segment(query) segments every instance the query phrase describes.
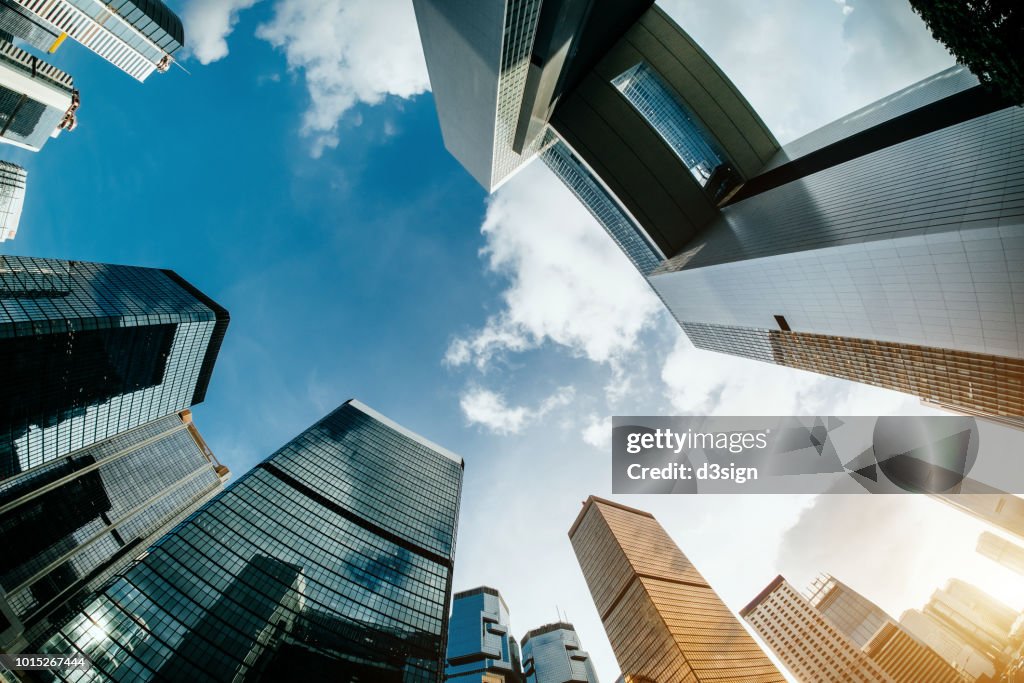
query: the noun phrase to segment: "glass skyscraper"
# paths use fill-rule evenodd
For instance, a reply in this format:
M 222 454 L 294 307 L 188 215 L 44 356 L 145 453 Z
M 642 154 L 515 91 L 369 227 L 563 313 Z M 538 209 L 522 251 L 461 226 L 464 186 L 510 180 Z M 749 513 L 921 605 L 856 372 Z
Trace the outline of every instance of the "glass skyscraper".
M 561 622 L 546 625 L 528 632 L 523 639 L 523 665 L 527 683 L 598 683 L 598 679 L 589 655 L 582 647 L 578 636 L 572 624 Z
M 11 624 L 18 623 L 18 629 L 7 628 L 0 638 L 0 651 L 18 649 L 46 637 L 87 596 L 178 522 L 221 489 L 229 471 L 217 462 L 185 412 L 161 418 L 0 482 L 0 548 L 0 600 Z
M 834 577 L 826 574 L 818 577 L 808 591 L 807 600 L 830 624 L 854 643 L 857 648 L 863 648 L 885 623 L 892 621 L 891 617 L 879 607 L 865 597 Z
M 349 401 L 296 437 L 171 531 L 69 618 L 38 651 L 50 653 L 82 653 L 94 663 L 91 673 L 57 672 L 52 676 L 69 680 L 222 682 L 246 680 L 293 680 L 392 683 L 440 682 L 443 678 L 454 552 L 463 470 L 462 460 L 356 401 Z
M 0 481 L 65 456 L 94 443 L 154 420 L 182 411 L 203 400 L 229 320 L 228 312 L 172 271 L 0 255 L 0 387 Z
M 1018 303 L 1024 295 L 1024 232 L 1017 198 L 1024 189 L 1023 110 L 984 88 L 966 68 L 953 66 L 782 146 L 738 89 L 693 39 L 651 0 L 626 0 L 600 4 L 545 0 L 537 16 L 513 0 L 482 4 L 413 0 L 445 146 L 489 192 L 538 155 L 577 196 L 641 272 L 696 347 L 909 393 L 934 406 L 1024 428 L 1024 315 Z M 493 173 L 498 153 L 518 155 L 507 173 Z M 496 100 L 520 111 L 495 111 Z
M 522 677 L 518 647 L 515 640 L 510 634 L 509 610 L 499 592 L 491 587 L 481 587 L 454 594 L 446 656 L 447 660 L 445 680 L 451 683 L 521 683 Z
M 70 76 L 64 72 L 29 54 L 5 40 L 0 39 L 0 141 L 31 151 L 39 151 L 51 137 L 55 137 L 63 130 L 72 130 L 76 126 L 75 112 L 79 105 L 79 95 Z
M 184 32 L 181 20 L 160 0 L 0 0 L 0 28 L 24 40 L 38 49 L 54 52 L 68 36 L 80 43 L 138 80 L 143 81 L 154 71 L 166 71 L 170 66 L 173 56 L 184 44 Z
M 27 179 L 27 171 L 16 164 L 0 160 L 0 243 L 16 236 L 25 199 Z

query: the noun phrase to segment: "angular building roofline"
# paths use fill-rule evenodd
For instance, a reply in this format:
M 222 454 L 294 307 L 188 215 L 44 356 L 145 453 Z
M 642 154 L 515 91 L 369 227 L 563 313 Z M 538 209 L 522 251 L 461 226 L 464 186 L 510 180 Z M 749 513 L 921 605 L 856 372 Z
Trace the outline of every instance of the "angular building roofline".
M 569 631 L 576 633 L 574 626 L 570 623 L 566 622 L 553 622 L 529 631 L 524 636 L 521 645 L 524 649 L 531 638 L 561 630 Z
M 595 503 L 598 503 L 623 510 L 628 512 L 653 519 L 654 515 L 648 512 L 634 508 L 603 498 L 591 495 L 583 503 L 583 507 L 570 529 L 568 534 L 571 539 L 587 512 Z
M 402 426 L 356 399 L 353 398 L 346 401 L 344 405 L 351 405 L 362 412 L 372 417 L 405 436 L 441 454 L 458 463 L 464 468 L 464 459 L 451 451 Z
M 739 615 L 744 618 L 751 612 L 755 610 L 762 602 L 780 586 L 787 581 L 781 574 L 774 579 L 749 603 L 739 611 Z
M 510 609 L 498 590 L 488 586 L 481 586 L 479 587 L 458 592 L 453 595 L 453 601 L 459 599 L 473 596 L 483 594 L 491 595 L 498 598 L 500 602 L 507 612 Z

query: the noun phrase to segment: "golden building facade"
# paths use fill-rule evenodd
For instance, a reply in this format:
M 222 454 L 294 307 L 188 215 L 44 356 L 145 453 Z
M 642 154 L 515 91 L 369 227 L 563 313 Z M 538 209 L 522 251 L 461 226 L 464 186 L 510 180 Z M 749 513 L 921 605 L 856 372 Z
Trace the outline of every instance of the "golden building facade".
M 625 680 L 665 683 L 741 682 L 746 683 L 783 683 L 783 676 L 653 516 L 648 513 L 592 496 L 587 501 L 568 534 Z
M 864 648 L 865 653 L 881 666 L 895 683 L 919 683 L 924 680 L 933 683 L 965 683 L 966 679 L 944 660 L 932 649 L 918 642 L 894 623 L 889 622 L 880 629 Z

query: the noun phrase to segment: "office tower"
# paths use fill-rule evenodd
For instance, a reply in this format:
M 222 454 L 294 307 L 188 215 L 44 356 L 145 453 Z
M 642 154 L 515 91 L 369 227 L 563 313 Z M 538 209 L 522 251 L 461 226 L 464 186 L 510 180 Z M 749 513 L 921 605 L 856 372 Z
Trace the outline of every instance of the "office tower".
M 965 480 L 957 492 L 945 494 L 936 493 L 928 494 L 933 498 L 953 507 L 975 518 L 988 523 L 1019 538 L 1024 540 L 1024 499 L 1011 494 L 1000 492 L 972 480 Z
M 922 611 L 962 636 L 965 641 L 974 644 L 994 659 L 1000 658 L 1009 646 L 1009 635 L 1018 614 L 1011 608 L 974 586 L 957 579 L 950 579 L 944 588 L 935 591 Z
M 977 547 L 977 552 L 991 559 L 1016 573 L 1024 575 L 1024 547 L 986 531 L 979 536 Z
M 865 683 L 892 682 L 892 678 L 848 637 L 828 620 L 787 582 L 781 575 L 775 579 L 739 613 L 799 681 L 861 681 Z
M 997 667 L 994 658 L 980 649 L 982 645 L 971 640 L 936 617 L 919 610 L 907 610 L 900 618 L 900 627 L 920 642 L 934 651 L 945 661 L 971 682 L 984 677 L 997 678 Z
M 689 561 L 651 514 L 591 496 L 586 502 L 568 534 L 622 673 L 629 680 L 673 681 L 677 680 L 767 683 L 785 680 L 695 567 Z
M 497 590 L 489 587 L 480 587 L 455 594 L 448 634 L 445 677 L 446 681 L 461 683 L 522 683 L 522 674 L 515 639 L 510 637 L 509 612 L 507 605 Z
M 0 256 L 0 385 L 0 480 L 65 456 L 98 441 L 202 403 L 229 320 L 228 312 L 172 271 L 147 268 L 10 256 Z
M 963 683 L 966 679 L 930 648 L 918 642 L 893 622 L 886 622 L 864 648 L 864 652 L 876 662 L 891 678 L 896 683 L 919 683 L 924 680 L 933 683 Z
M 144 81 L 154 70 L 164 72 L 170 67 L 174 53 L 184 45 L 184 30 L 180 19 L 160 0 L 0 0 L 0 28 L 28 42 L 39 49 L 54 52 L 69 36 L 139 81 Z
M 885 623 L 892 620 L 882 609 L 842 582 L 827 574 L 818 577 L 808 591 L 807 598 L 810 605 L 814 608 L 837 630 L 853 642 L 856 647 L 863 648 Z
M 16 236 L 24 203 L 27 179 L 27 170 L 15 164 L 0 160 L 0 243 Z
M 598 679 L 588 653 L 583 650 L 578 636 L 572 624 L 558 621 L 530 631 L 523 637 L 523 663 L 526 683 L 598 683 Z
M 81 652 L 93 662 L 98 676 L 115 680 L 155 679 L 196 682 L 247 680 L 372 681 L 378 683 L 443 680 L 455 540 L 463 471 L 462 460 L 356 401 L 348 401 L 296 437 L 167 534 L 66 621 L 60 631 L 34 650 L 50 653 Z
M 500 2 L 413 0 L 446 148 L 490 192 L 537 155 L 589 210 L 648 281 L 696 347 L 908 392 L 945 409 L 1024 427 L 1024 318 L 1013 302 L 1024 295 L 1024 234 L 1014 197 L 1024 189 L 1024 111 L 985 91 L 965 68 L 954 67 L 896 92 L 782 147 L 725 73 L 690 37 L 650 0 L 507 0 Z
M 57 625 L 84 599 L 174 525 L 219 491 L 229 472 L 219 464 L 192 423 L 190 411 L 167 416 L 102 441 L 0 483 L 0 546 L 9 550 L 0 555 L 0 601 L 11 625 L 0 642 L 0 651 L 17 651 Z
M 75 113 L 79 105 L 79 95 L 70 76 L 4 40 L 0 40 L 0 141 L 31 151 L 39 151 L 51 137 L 57 137 L 62 130 L 72 130 L 76 124 Z

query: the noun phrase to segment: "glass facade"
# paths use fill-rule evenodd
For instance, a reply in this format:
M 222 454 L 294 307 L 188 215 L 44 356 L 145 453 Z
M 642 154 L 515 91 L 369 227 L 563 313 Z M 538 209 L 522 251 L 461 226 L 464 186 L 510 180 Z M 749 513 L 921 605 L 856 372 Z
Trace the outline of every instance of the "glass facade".
M 0 39 L 0 141 L 33 151 L 41 149 L 52 135 L 64 128 L 72 128 L 74 124 L 74 111 L 77 107 L 77 95 L 70 76 L 7 42 Z
M 57 45 L 60 34 L 39 20 L 14 0 L 0 0 L 0 30 L 8 36 L 8 42 L 13 42 L 14 37 L 19 38 L 36 49 L 45 52 L 52 52 L 55 45 Z
M 27 171 L 18 165 L 4 161 L 0 161 L 0 242 L 14 238 L 17 232 L 24 203 L 27 180 Z
M 522 654 L 526 683 L 598 683 L 598 679 L 588 653 L 583 650 L 579 639 L 572 624 L 561 622 L 547 625 L 531 631 L 524 636 Z
M 651 514 L 591 496 L 568 534 L 625 680 L 680 681 L 724 681 L 754 683 L 782 683 L 786 680 Z M 524 642 L 524 661 L 528 656 Z
M 82 652 L 96 665 L 90 672 L 57 673 L 67 680 L 146 681 L 332 680 L 338 682 L 413 683 L 442 681 L 455 541 L 462 477 L 461 459 L 351 400 L 296 437 L 175 528 L 70 618 L 39 650 L 48 653 Z
M 184 45 L 184 32 L 181 20 L 161 0 L 8 0 L 26 10 L 49 31 L 57 34 L 64 33 L 139 80 L 143 80 L 155 70 L 165 71 L 169 66 L 171 56 Z
M 859 648 L 863 648 L 886 622 L 892 621 L 890 617 L 879 607 L 840 581 L 829 575 L 821 575 L 810 587 L 808 597 L 809 603 L 823 615 L 833 626 L 847 637 Z
M 932 649 L 920 643 L 894 623 L 886 622 L 864 648 L 864 652 L 876 662 L 890 677 L 894 683 L 918 683 L 923 680 L 932 683 L 963 683 L 966 679 Z
M 549 131 L 545 149 L 540 156 L 544 162 L 574 194 L 607 232 L 642 274 L 647 275 L 661 264 L 664 258 L 660 251 L 647 237 L 642 228 L 617 201 L 614 196 L 600 181 L 566 143 Z
M 452 683 L 522 683 L 521 672 L 514 638 L 510 637 L 509 611 L 498 591 L 487 586 L 454 594 L 446 656 L 447 662 L 445 680 Z
M 654 70 L 644 62 L 640 62 L 613 79 L 612 83 L 655 130 L 685 165 L 698 183 L 707 189 L 716 188 L 714 194 L 723 195 L 738 182 L 723 153 L 710 135 L 706 132 L 694 113 L 687 107 Z M 730 176 L 728 183 L 723 183 L 721 178 L 724 173 Z M 713 181 L 717 170 L 719 178 Z
M 202 402 L 229 319 L 226 311 L 171 271 L 0 255 L 0 385 L 6 388 L 0 395 L 0 480 L 25 472 L 101 440 Z
M 169 525 L 179 521 L 219 489 L 227 471 L 212 458 L 186 414 L 165 417 L 83 449 L 0 483 L 0 546 L 13 551 L 0 554 L 0 582 L 8 608 L 24 626 L 26 641 L 36 640 L 73 607 L 76 595 L 86 594 L 146 548 Z

